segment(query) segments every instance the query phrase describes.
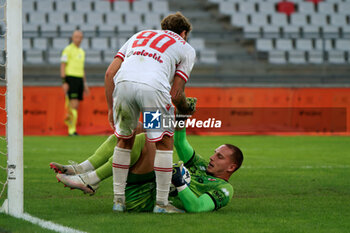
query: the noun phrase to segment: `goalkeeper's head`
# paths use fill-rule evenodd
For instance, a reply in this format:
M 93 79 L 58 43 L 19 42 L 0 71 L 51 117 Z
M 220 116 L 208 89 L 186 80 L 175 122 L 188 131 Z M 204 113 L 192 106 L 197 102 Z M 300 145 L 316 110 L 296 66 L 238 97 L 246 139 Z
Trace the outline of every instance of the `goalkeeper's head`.
M 161 22 L 161 26 L 162 30 L 169 30 L 176 33 L 182 37 L 183 39 L 187 40 L 188 35 L 191 30 L 192 30 L 192 26 L 188 19 L 181 13 L 180 12 L 176 12 L 176 13 L 168 15 L 168 16 L 164 18 Z
M 232 174 L 240 168 L 243 161 L 243 153 L 238 147 L 231 144 L 225 144 L 220 146 L 216 149 L 214 154 L 210 157 L 210 161 L 207 168 L 206 172 L 209 174 L 219 178 L 221 178 L 225 180 L 228 180 Z

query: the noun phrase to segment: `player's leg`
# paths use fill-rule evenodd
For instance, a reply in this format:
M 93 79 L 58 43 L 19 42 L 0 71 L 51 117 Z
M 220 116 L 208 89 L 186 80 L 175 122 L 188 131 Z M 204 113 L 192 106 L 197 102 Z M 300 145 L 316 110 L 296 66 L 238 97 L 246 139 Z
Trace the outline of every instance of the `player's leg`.
M 113 181 L 114 201 L 117 211 L 125 211 L 125 190 L 127 177 L 128 175 L 131 158 L 131 151 L 134 141 L 134 129 L 137 127 L 140 110 L 134 98 L 138 90 L 136 88 L 134 83 L 130 82 L 122 82 L 117 84 L 113 93 L 113 105 L 115 129 L 115 134 L 118 138 L 118 143 L 114 150 L 113 159 Z
M 173 142 L 173 138 L 172 138 L 174 131 L 172 124 L 175 118 L 174 113 L 174 108 L 171 102 L 171 97 L 169 93 L 155 90 L 148 86 L 146 90 L 144 90 L 144 96 L 142 97 L 144 109 L 145 112 L 150 108 L 149 112 L 153 110 L 155 113 L 152 119 L 157 117 L 160 112 L 160 119 L 164 122 L 160 122 L 161 127 L 156 129 L 147 129 L 147 137 L 150 142 L 156 142 L 156 149 L 154 165 L 154 169 L 156 176 L 157 194 L 156 203 L 159 205 L 164 206 L 168 205 L 168 197 L 171 180 L 172 168 Z M 167 126 L 163 125 L 165 121 L 168 123 Z
M 86 160 L 78 164 L 63 165 L 55 162 L 50 163 L 50 167 L 57 173 L 61 173 L 63 174 L 70 175 L 81 174 L 87 172 L 92 171 L 98 168 L 107 162 L 109 158 L 113 156 L 114 149 L 116 145 L 117 141 L 117 139 L 114 135 L 110 135 L 103 144 L 101 144 L 99 148 L 95 151 L 93 155 L 91 156 Z

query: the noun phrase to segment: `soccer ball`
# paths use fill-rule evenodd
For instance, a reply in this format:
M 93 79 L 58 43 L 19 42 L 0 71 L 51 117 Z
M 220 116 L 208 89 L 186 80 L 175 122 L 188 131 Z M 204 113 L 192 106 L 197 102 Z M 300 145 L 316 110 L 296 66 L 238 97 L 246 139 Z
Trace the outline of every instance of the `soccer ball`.
M 184 179 L 186 184 L 189 186 L 191 181 L 191 177 L 190 173 L 186 167 L 184 165 L 182 169 L 182 173 L 183 179 Z

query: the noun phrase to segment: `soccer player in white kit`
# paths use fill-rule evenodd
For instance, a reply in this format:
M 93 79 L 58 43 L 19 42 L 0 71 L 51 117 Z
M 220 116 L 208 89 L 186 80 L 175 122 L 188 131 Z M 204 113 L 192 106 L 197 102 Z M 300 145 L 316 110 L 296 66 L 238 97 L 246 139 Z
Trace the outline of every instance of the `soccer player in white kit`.
M 184 92 L 184 88 L 194 64 L 195 58 L 195 51 L 186 41 L 192 27 L 187 18 L 178 12 L 164 18 L 161 23 L 162 30 L 144 30 L 133 35 L 122 47 L 106 71 L 105 82 L 106 95 L 109 111 L 108 115 L 109 121 L 118 138 L 118 142 L 113 154 L 113 169 L 114 211 L 125 211 L 125 189 L 130 163 L 130 154 L 134 139 L 133 131 L 136 127 L 140 113 L 147 109 L 154 108 L 154 120 L 161 116 L 167 116 L 170 120 L 175 121 L 175 111 L 173 104 L 181 114 L 191 114 Z M 154 212 L 172 212 L 173 207 L 168 202 L 168 196 L 172 173 L 173 136 L 174 128 L 168 127 L 156 130 L 152 129 L 147 130 L 147 139 L 151 142 L 155 142 L 157 148 L 155 157 L 154 168 L 156 176 L 157 194 Z

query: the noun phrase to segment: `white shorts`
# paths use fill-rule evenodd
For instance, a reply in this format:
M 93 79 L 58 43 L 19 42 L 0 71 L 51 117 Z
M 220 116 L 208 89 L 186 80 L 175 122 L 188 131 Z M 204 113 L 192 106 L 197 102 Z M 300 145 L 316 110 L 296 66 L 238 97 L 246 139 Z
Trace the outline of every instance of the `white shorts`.
M 115 135 L 119 138 L 127 139 L 133 137 L 133 131 L 137 126 L 141 111 L 143 114 L 143 125 L 147 132 L 147 140 L 153 142 L 160 141 L 164 135 L 173 136 L 174 132 L 174 127 L 172 123 L 175 119 L 175 109 L 171 101 L 171 97 L 169 93 L 160 91 L 152 87 L 145 84 L 125 81 L 116 84 L 113 94 L 113 109 L 114 113 Z

